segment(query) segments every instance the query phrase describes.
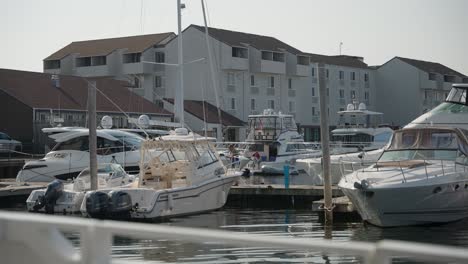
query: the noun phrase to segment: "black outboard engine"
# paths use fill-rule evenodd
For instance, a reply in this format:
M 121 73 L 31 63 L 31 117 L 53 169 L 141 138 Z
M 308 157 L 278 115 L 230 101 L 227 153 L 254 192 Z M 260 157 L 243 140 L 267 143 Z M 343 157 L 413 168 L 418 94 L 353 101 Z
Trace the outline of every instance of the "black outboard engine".
M 250 177 L 250 170 L 247 168 L 245 168 L 242 173 L 242 176 L 245 177 Z
M 86 198 L 85 196 L 86 202 L 86 210 L 89 216 L 93 217 L 94 218 L 103 218 L 107 215 L 108 209 L 109 198 L 108 194 L 104 192 L 97 191 L 95 192 L 87 193 Z
M 133 207 L 131 197 L 127 192 L 121 191 L 115 190 L 117 191 L 111 191 L 109 194 L 109 204 L 108 209 L 109 215 L 111 215 L 113 219 L 118 218 L 129 218 L 130 214 L 130 210 L 131 211 Z
M 42 208 L 45 207 L 45 212 L 48 214 L 53 214 L 54 212 L 54 207 L 57 201 L 63 193 L 64 186 L 62 182 L 61 181 L 56 179 L 57 180 L 55 180 L 48 184 L 46 191 L 44 195 L 38 197 L 38 203 L 37 201 L 32 210 L 37 211 Z

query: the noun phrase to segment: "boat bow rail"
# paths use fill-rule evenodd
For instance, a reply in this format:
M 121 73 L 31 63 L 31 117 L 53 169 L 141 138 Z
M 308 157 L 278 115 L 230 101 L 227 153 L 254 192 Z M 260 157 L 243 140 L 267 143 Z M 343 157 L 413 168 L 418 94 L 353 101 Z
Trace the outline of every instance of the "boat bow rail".
M 169 226 L 163 225 L 102 221 L 59 216 L 34 215 L 17 212 L 0 212 L 0 253 L 2 257 L 2 263 L 124 263 L 131 263 L 127 260 L 121 261 L 111 259 L 112 243 L 114 236 L 122 236 L 140 239 L 168 239 L 183 240 L 198 243 L 209 241 L 215 241 L 230 244 L 257 247 L 261 245 L 266 247 L 279 248 L 287 250 L 304 250 L 312 252 L 322 252 L 322 254 L 349 255 L 361 257 L 364 263 L 389 264 L 395 256 L 420 260 L 462 263 L 468 263 L 468 252 L 465 248 L 417 243 L 385 240 L 375 243 L 353 241 L 347 242 L 328 240 L 314 240 L 299 238 L 287 238 L 255 235 L 243 233 Z M 78 250 L 65 238 L 61 232 L 78 232 L 80 236 L 80 249 Z

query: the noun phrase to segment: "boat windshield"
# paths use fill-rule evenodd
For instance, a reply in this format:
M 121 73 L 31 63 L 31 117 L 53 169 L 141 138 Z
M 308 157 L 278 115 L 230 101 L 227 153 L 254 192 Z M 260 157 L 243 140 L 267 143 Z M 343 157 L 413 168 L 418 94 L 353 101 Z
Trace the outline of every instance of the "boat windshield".
M 468 147 L 459 137 L 455 131 L 449 130 L 425 129 L 410 129 L 395 132 L 395 133 L 390 146 L 382 155 L 379 160 L 380 161 L 419 160 L 454 160 L 461 156 L 465 156 L 464 153 L 467 153 Z
M 107 186 L 109 182 L 121 182 L 126 175 L 126 173 L 120 164 L 110 163 L 108 164 L 102 164 L 98 165 L 98 175 L 97 173 L 98 181 L 98 186 L 103 187 Z M 73 188 L 76 192 L 77 191 L 91 190 L 91 185 L 90 172 L 89 168 L 86 168 L 80 173 L 74 181 Z
M 130 146 L 134 148 L 139 149 L 144 138 L 141 137 L 135 134 L 118 131 L 112 131 L 108 133 L 119 140 L 122 144 L 126 146 Z
M 292 116 L 250 116 L 249 119 L 249 134 L 253 133 L 254 140 L 273 140 L 277 138 L 282 132 L 287 131 L 297 131 L 297 127 L 294 120 Z
M 466 88 L 462 88 L 452 87 L 452 88 L 449 94 L 446 99 L 446 102 L 450 102 L 460 104 L 466 105 L 467 103 L 467 97 L 466 99 L 467 94 L 467 90 Z

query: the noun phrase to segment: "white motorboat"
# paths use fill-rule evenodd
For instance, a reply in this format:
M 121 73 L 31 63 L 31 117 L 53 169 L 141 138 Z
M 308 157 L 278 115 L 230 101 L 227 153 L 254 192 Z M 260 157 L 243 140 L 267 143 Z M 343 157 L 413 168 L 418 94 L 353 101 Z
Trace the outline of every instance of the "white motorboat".
M 367 110 L 365 104 L 354 101 L 353 104 L 349 104 L 346 111 L 340 111 L 340 122 L 337 129 L 332 130 L 332 140 L 331 149 L 332 155 L 330 156 L 331 176 L 331 180 L 332 184 L 337 184 L 345 173 L 364 167 L 367 167 L 371 164 L 376 162 L 379 157 L 383 152 L 383 147 L 388 144 L 393 132 L 392 128 L 380 126 L 382 113 Z M 311 179 L 311 184 L 322 185 L 324 181 L 322 172 L 322 157 L 297 159 L 296 166 L 299 172 L 307 174 Z
M 148 164 L 140 163 L 140 180 L 130 187 L 107 188 L 87 193 L 81 209 L 84 216 L 115 219 L 125 218 L 134 219 L 156 219 L 197 213 L 217 209 L 224 206 L 229 191 L 233 183 L 239 179 L 241 173 L 237 171 L 230 171 L 221 162 L 212 143 L 201 136 L 190 133 L 184 128 L 177 128 L 174 134 L 144 141 L 141 148 L 142 159 L 148 159 Z
M 80 173 L 72 182 L 64 184 L 61 180 L 55 180 L 50 183 L 46 189 L 34 190 L 29 196 L 26 201 L 28 211 L 39 212 L 69 214 L 80 213 L 81 205 L 86 192 L 91 189 L 89 167 Z M 108 164 L 98 164 L 98 189 L 124 186 L 132 183 L 135 179 L 135 177 L 126 173 L 120 164 L 110 163 Z
M 393 131 L 392 129 L 381 124 L 381 118 L 384 113 L 369 111 L 364 103 L 359 103 L 355 100 L 353 103 L 348 105 L 346 110 L 337 112 L 340 116 L 338 127 L 331 131 L 332 151 L 333 154 L 352 153 L 363 151 L 375 150 L 384 147 L 389 141 Z
M 321 152 L 317 144 L 304 142 L 303 136 L 298 133 L 296 124 L 293 116 L 275 112 L 271 109 L 267 109 L 260 115 L 248 115 L 249 130 L 246 142 L 246 148 L 242 151 L 243 155 L 240 158 L 240 169 L 250 163 L 254 169 L 253 175 L 283 175 L 283 168 L 286 164 L 290 165 L 290 174 L 298 174 L 294 164 L 294 160 L 301 158 L 321 156 Z
M 16 179 L 17 182 L 49 182 L 56 179 L 63 180 L 73 179 L 84 169 L 89 167 L 89 129 L 75 128 L 67 132 L 59 133 L 50 135 L 57 143 L 55 147 L 40 160 L 32 161 L 27 162 L 18 173 Z M 139 169 L 140 154 L 139 149 L 143 138 L 135 134 L 112 129 L 101 129 L 97 131 L 97 155 L 98 163 L 110 163 L 112 162 L 121 164 L 125 170 L 131 173 L 138 173 Z
M 466 99 L 468 84 L 461 85 L 455 84 L 445 102 L 418 118 L 401 130 L 395 132 L 390 145 L 386 148 L 376 164 L 366 168 L 357 170 L 347 175 L 339 182 L 339 186 L 353 203 L 364 220 L 379 226 L 393 226 L 441 223 L 459 220 L 468 216 L 468 139 L 468 109 Z

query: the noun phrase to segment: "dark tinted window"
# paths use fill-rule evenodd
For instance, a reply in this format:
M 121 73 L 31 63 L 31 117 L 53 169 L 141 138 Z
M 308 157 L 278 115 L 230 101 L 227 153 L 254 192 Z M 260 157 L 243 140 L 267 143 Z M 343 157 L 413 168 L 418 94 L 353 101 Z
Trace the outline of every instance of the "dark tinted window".
M 56 145 L 53 150 L 55 151 L 64 150 L 71 150 L 84 151 L 88 151 L 89 149 L 89 145 L 88 136 L 83 136 L 75 138 L 74 138 L 64 142 L 62 142 Z

